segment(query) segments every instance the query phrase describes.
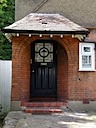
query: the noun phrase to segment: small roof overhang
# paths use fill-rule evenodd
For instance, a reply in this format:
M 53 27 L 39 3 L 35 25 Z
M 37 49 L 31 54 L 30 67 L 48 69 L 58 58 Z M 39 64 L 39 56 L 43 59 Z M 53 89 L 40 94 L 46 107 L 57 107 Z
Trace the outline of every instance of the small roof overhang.
M 90 30 L 90 32 L 87 37 L 86 37 L 84 41 L 86 42 L 95 43 L 96 43 L 96 29 L 92 30 Z
M 2 29 L 3 34 L 4 33 L 8 33 L 5 35 L 9 35 L 7 36 L 11 37 L 13 33 L 14 36 L 14 33 L 20 33 L 24 34 L 22 33 L 35 34 L 60 34 L 64 35 L 64 34 L 85 35 L 89 33 L 88 29 L 86 29 L 71 21 L 63 16 L 59 14 L 51 14 L 31 13 L 20 20 L 15 22 L 11 25 L 8 26 Z

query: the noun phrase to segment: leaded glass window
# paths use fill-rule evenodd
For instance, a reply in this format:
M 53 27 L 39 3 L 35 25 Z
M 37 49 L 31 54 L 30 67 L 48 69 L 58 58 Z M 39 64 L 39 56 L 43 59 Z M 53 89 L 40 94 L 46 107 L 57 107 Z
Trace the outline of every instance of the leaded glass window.
M 53 44 L 49 43 L 35 43 L 35 62 L 44 62 L 42 63 L 46 62 L 44 63 L 49 62 L 53 62 Z

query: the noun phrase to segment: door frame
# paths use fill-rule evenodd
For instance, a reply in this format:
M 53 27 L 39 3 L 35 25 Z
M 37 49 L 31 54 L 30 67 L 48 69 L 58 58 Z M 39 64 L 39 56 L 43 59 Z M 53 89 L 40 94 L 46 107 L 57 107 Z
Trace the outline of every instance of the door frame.
M 40 39 L 33 41 L 31 44 L 31 62 L 32 62 L 32 59 L 35 53 L 35 50 L 32 50 L 33 45 L 36 43 L 41 42 L 39 43 L 46 42 L 51 43 L 55 43 L 55 50 L 56 50 L 54 54 L 55 54 L 55 77 L 54 75 L 55 79 L 56 93 L 56 95 L 53 97 L 57 98 L 57 47 L 58 42 L 54 40 L 50 39 L 52 40 L 48 39 Z M 32 63 L 31 63 L 30 68 L 31 66 L 30 71 L 30 98 L 34 97 L 38 97 L 39 96 L 35 96 L 31 94 L 32 78 L 31 80 L 32 76 Z M 51 97 L 52 99 L 52 96 L 48 96 L 46 97 Z M 54 63 L 54 62 L 53 61 L 53 63 Z M 41 97 L 42 97 L 42 96 L 41 95 Z

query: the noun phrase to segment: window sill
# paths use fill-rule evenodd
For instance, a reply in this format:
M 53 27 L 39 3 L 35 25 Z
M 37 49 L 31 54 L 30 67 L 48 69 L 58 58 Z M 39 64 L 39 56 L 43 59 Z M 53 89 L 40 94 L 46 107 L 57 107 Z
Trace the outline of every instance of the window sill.
M 77 71 L 86 71 L 95 72 L 96 70 L 94 69 L 80 69 Z

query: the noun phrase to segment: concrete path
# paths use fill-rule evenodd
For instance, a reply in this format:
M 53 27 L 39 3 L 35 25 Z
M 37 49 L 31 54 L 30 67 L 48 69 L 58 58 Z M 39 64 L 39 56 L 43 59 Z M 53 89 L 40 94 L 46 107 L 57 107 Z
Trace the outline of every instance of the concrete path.
M 9 113 L 5 119 L 5 123 L 3 127 L 4 128 L 96 128 L 96 113 L 92 114 L 93 113 L 81 113 L 71 112 L 67 111 L 61 114 L 44 115 L 38 115 L 26 114 L 23 112 L 19 111 L 15 111 L 13 112 L 9 112 Z

